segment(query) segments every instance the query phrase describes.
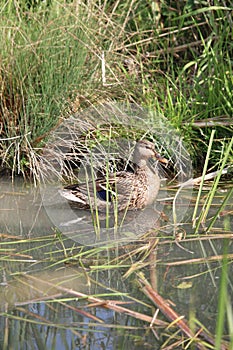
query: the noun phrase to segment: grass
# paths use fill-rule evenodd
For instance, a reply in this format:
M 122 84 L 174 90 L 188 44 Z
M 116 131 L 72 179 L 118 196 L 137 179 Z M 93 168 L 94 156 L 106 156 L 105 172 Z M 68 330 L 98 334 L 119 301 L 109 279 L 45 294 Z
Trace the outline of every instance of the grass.
M 232 338 L 232 332 L 230 327 L 232 324 L 232 317 L 229 315 L 232 315 L 232 307 L 230 298 L 230 294 L 228 292 L 228 271 L 227 273 L 228 265 L 228 260 L 227 256 L 228 252 L 228 246 L 229 244 L 226 240 L 224 243 L 224 247 L 222 265 L 222 270 L 220 286 L 219 290 L 218 311 L 218 315 L 216 329 L 216 341 L 215 346 L 216 350 L 221 349 L 221 342 L 223 337 L 224 329 L 225 319 L 227 319 L 227 323 L 229 326 L 229 333 L 231 337 L 231 343 L 230 347 L 231 349 L 233 339 Z M 226 318 L 226 314 L 227 312 L 227 316 Z
M 77 35 L 82 42 L 84 34 L 81 29 L 76 16 L 68 9 L 55 5 L 55 9 L 51 4 L 50 11 L 42 10 L 37 12 L 29 11 L 23 11 L 21 7 L 10 9 L 17 3 L 8 2 L 2 12 L 3 21 L 1 28 L 2 33 L 1 50 L 1 58 L 2 62 L 1 73 L 2 96 L 1 101 L 1 120 L 3 140 L 2 157 L 6 166 L 12 166 L 13 172 L 20 173 L 30 165 L 30 159 L 33 153 L 33 148 L 37 147 L 50 130 L 55 127 L 68 108 L 68 101 L 82 82 L 83 76 L 83 66 L 87 55 L 86 48 L 77 39 Z M 55 18 L 51 13 L 56 13 Z M 76 20 L 78 25 L 74 26 Z
M 120 100 L 133 102 L 152 109 L 165 116 L 170 124 L 180 132 L 195 163 L 203 163 L 212 129 L 216 129 L 217 140 L 211 156 L 211 165 L 217 164 L 224 140 L 230 137 L 232 130 L 232 65 L 230 52 L 232 51 L 232 34 L 228 23 L 232 23 L 231 1 L 226 7 L 216 0 L 212 7 L 207 0 L 198 5 L 193 2 L 174 3 L 171 8 L 167 2 L 150 2 L 143 4 L 131 1 L 106 3 L 102 6 L 94 0 L 87 6 L 84 2 L 67 4 L 59 1 L 32 3 L 26 0 L 19 3 L 7 1 L 1 11 L 1 65 L 0 69 L 1 89 L 0 111 L 1 133 L 0 158 L 3 166 L 12 169 L 13 173 L 26 174 L 35 171 L 35 158 L 40 152 L 48 133 L 60 123 L 61 119 L 97 102 Z M 198 121 L 214 121 L 209 127 L 198 126 Z

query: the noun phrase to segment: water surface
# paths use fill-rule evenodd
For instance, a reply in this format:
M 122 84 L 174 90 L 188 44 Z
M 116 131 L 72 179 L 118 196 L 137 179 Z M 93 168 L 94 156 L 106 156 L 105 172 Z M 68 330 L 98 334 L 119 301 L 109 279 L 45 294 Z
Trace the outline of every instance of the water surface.
M 95 349 L 154 348 L 156 343 L 159 349 L 162 339 L 157 340 L 151 331 L 145 331 L 145 323 L 120 313 L 105 309 L 99 305 L 87 308 L 85 299 L 76 297 L 68 292 L 74 291 L 88 295 L 100 295 L 104 298 L 130 302 L 127 306 L 139 312 L 153 315 L 150 301 L 140 292 L 133 273 L 127 278 L 121 277 L 129 271 L 130 265 L 141 260 L 145 250 L 132 256 L 131 261 L 126 259 L 122 268 L 112 268 L 122 262 L 122 256 L 143 246 L 140 240 L 125 245 L 115 246 L 107 249 L 99 247 L 99 254 L 92 254 L 91 240 L 87 246 L 72 239 L 72 235 L 60 231 L 44 204 L 41 191 L 20 179 L 13 184 L 6 177 L 0 180 L 0 226 L 1 240 L 0 244 L 1 276 L 0 292 L 1 300 L 1 326 L 0 343 L 2 349 L 52 349 Z M 157 280 L 158 291 L 164 298 L 173 301 L 176 312 L 188 318 L 194 316 L 209 330 L 214 333 L 216 323 L 219 287 L 221 275 L 221 255 L 223 254 L 224 236 L 228 246 L 229 260 L 229 292 L 231 296 L 233 288 L 232 245 L 232 233 L 233 229 L 232 210 L 233 203 L 232 199 L 220 214 L 211 232 L 211 238 L 203 233 L 198 240 L 191 225 L 191 219 L 195 196 L 195 191 L 193 197 L 189 199 L 190 205 L 185 217 L 185 223 L 178 228 L 186 233 L 186 239 L 176 244 L 173 235 L 173 227 L 162 218 L 153 234 L 161 237 L 160 243 L 156 248 L 157 255 L 153 273 Z M 211 219 L 226 194 L 225 190 L 220 189 L 211 210 L 208 220 Z M 60 205 L 52 211 L 61 222 L 69 221 Z M 149 280 L 150 276 L 148 266 L 140 269 Z M 169 201 L 165 201 L 164 211 L 170 213 Z M 80 262 L 80 252 L 83 252 L 83 260 Z M 207 257 L 212 257 L 212 261 L 206 261 Z M 121 257 L 118 263 L 117 257 Z M 193 263 L 188 263 L 192 259 Z

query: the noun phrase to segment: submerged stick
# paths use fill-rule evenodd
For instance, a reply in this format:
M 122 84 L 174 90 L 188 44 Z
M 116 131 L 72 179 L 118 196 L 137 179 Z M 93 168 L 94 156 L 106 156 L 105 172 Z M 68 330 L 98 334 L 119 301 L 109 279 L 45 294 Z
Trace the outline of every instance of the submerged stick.
M 199 330 L 195 335 L 188 325 L 186 320 L 180 315 L 178 314 L 169 306 L 167 301 L 155 291 L 145 279 L 146 278 L 140 278 L 139 281 L 145 286 L 141 288 L 143 289 L 142 290 L 145 294 L 160 310 L 172 323 L 177 325 L 181 330 L 184 333 L 189 337 L 195 339 L 202 340 L 198 337 L 200 336 L 206 341 L 210 344 L 214 346 L 215 344 L 215 340 L 205 332 L 203 330 Z M 205 349 L 204 345 L 200 344 L 197 343 L 196 346 L 200 349 Z M 221 350 L 226 350 L 228 349 L 227 345 L 223 344 L 221 346 Z
M 151 324 L 153 322 L 154 325 L 165 327 L 167 326 L 166 322 L 158 320 L 159 319 L 153 320 L 153 318 L 152 317 L 135 311 L 128 309 L 119 305 L 119 301 L 115 300 L 108 300 L 95 297 L 77 291 L 72 289 L 66 288 L 62 286 L 54 284 L 48 281 L 43 280 L 39 278 L 35 277 L 31 275 L 24 275 L 26 276 L 28 280 L 37 281 L 39 281 L 44 284 L 52 287 L 57 289 L 57 290 L 66 294 L 74 296 L 80 299 L 85 299 L 89 302 L 93 302 L 95 306 L 106 308 L 121 313 L 126 314 L 137 319 L 147 322 Z

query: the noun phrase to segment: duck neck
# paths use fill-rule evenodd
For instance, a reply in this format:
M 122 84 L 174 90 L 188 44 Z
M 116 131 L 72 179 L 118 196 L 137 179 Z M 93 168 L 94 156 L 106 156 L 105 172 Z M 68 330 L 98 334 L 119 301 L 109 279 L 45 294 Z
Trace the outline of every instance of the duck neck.
M 137 169 L 145 169 L 148 165 L 147 166 L 147 161 L 144 159 L 134 159 L 134 163 L 136 164 Z
M 157 173 L 156 169 L 153 169 L 149 163 L 148 160 L 144 159 L 139 159 L 136 163 L 135 161 L 136 167 L 136 172 L 142 172 L 146 173 L 147 177 L 152 178 L 156 175 L 157 175 Z

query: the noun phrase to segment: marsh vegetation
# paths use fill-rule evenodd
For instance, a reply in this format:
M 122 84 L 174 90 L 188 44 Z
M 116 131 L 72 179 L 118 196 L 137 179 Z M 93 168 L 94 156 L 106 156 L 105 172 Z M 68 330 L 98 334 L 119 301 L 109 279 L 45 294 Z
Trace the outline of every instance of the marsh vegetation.
M 1 6 L 0 77 L 0 182 L 1 328 L 0 344 L 3 349 L 97 349 L 155 348 L 168 349 L 231 349 L 233 345 L 232 297 L 233 293 L 232 266 L 232 165 L 233 161 L 232 114 L 233 110 L 232 39 L 232 1 L 50 1 L 8 1 Z M 131 149 L 131 141 L 146 138 L 155 143 L 160 152 L 170 160 L 171 168 L 162 169 L 161 177 L 167 178 L 158 201 L 163 207 L 159 225 L 123 245 L 116 238 L 95 245 L 94 239 L 86 245 L 73 238 L 81 228 L 76 224 L 76 232 L 58 227 L 57 220 L 62 221 L 67 212 L 62 205 L 55 208 L 55 220 L 51 212 L 53 202 L 49 202 L 59 186 L 74 181 L 86 155 L 100 155 L 105 160 L 107 147 L 120 144 L 120 162 Z M 192 177 L 200 179 L 192 182 L 193 194 L 190 188 L 179 185 Z M 129 106 L 134 106 L 133 112 L 127 113 Z M 215 173 L 208 181 L 206 175 Z M 180 220 L 178 212 L 185 213 Z M 177 304 L 167 303 L 167 298 Z M 114 105 L 114 113 L 108 112 Z

